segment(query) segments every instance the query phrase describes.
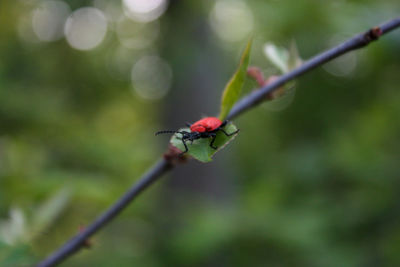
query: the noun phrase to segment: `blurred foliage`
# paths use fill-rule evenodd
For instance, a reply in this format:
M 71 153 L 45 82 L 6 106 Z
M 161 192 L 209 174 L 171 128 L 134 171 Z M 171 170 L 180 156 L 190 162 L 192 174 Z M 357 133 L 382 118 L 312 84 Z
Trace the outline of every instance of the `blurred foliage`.
M 289 48 L 294 39 L 301 58 L 306 59 L 359 32 L 398 15 L 400 10 L 397 0 L 323 1 L 256 1 L 252 0 L 172 1 L 145 16 L 132 12 L 132 1 L 58 1 L 49 6 L 47 0 L 0 1 L 0 238 L 0 266 L 28 266 L 49 254 L 91 221 L 122 194 L 157 159 L 168 142 L 154 137 L 154 131 L 166 128 L 178 129 L 186 121 L 196 121 L 202 114 L 215 115 L 224 85 L 234 71 L 247 38 L 252 30 L 254 38 L 250 64 L 259 66 L 267 77 L 281 73 L 266 59 L 263 49 L 266 42 Z M 354 52 L 313 71 L 297 81 L 294 102 L 278 112 L 268 102 L 234 121 L 242 131 L 229 146 L 218 154 L 212 163 L 199 167 L 194 162 L 182 167 L 186 174 L 177 171 L 162 182 L 151 187 L 111 224 L 93 238 L 93 247 L 69 258 L 62 266 L 381 266 L 400 266 L 400 168 L 399 163 L 400 137 L 400 75 L 400 35 L 397 29 L 361 51 Z M 75 12 L 83 7 L 96 7 L 70 16 L 66 27 L 53 12 Z M 107 32 L 90 23 L 90 18 L 101 21 L 107 20 Z M 248 80 L 244 92 L 251 90 L 258 84 Z M 90 14 L 79 21 L 78 14 Z

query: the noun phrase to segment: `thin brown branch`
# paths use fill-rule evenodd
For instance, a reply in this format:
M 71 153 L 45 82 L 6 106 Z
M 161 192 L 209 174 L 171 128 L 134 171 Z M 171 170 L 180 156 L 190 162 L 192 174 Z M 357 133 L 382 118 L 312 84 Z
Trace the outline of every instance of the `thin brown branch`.
M 98 231 L 118 215 L 133 200 L 144 190 L 164 174 L 174 167 L 176 163 L 182 162 L 183 158 L 171 150 L 157 163 L 127 192 L 114 204 L 81 232 L 77 235 L 68 241 L 60 248 L 43 261 L 36 266 L 41 267 L 47 267 L 54 266 L 67 258 L 85 246 L 87 239 Z M 400 27 L 400 17 L 392 20 L 377 27 L 372 28 L 366 32 L 357 35 L 341 44 L 314 57 L 292 71 L 280 77 L 274 81 L 245 97 L 235 105 L 228 116 L 229 119 L 235 118 L 249 109 L 254 107 L 263 101 L 267 95 L 284 84 L 321 65 L 350 51 L 364 47 L 373 41 L 377 40 L 380 36 Z

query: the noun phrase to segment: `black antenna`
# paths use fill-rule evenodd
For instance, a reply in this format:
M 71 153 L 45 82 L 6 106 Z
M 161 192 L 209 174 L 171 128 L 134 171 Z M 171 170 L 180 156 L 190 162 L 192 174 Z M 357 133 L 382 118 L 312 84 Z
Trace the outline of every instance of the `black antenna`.
M 155 135 L 169 133 L 179 133 L 179 131 L 169 130 L 165 130 L 163 131 L 159 131 L 155 133 Z

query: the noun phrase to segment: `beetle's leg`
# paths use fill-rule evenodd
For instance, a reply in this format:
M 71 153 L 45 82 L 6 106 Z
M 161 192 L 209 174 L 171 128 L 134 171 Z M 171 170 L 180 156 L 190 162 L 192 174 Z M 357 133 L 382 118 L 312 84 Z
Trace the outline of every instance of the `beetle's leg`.
M 220 128 L 219 130 L 223 132 L 226 136 L 231 136 L 239 132 L 240 130 L 241 129 L 237 129 L 237 130 L 233 132 L 228 134 L 224 129 Z
M 181 138 L 183 139 L 181 139 L 183 144 L 185 148 L 185 149 L 186 150 L 181 153 L 180 152 L 180 156 L 186 153 L 187 151 L 188 153 L 188 148 L 186 143 L 185 140 L 186 139 Z
M 216 138 L 216 134 L 214 133 L 210 136 L 212 136 L 212 139 L 210 143 L 210 147 L 216 150 L 218 147 L 213 146 L 214 142 Z

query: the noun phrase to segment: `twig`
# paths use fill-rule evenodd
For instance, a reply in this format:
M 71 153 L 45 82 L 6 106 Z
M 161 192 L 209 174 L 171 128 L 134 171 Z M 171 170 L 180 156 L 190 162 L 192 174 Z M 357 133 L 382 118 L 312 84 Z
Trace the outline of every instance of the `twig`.
M 377 27 L 375 27 L 364 33 L 359 34 L 341 44 L 314 57 L 292 71 L 280 77 L 274 81 L 245 97 L 236 104 L 228 115 L 228 119 L 234 118 L 263 101 L 267 95 L 287 82 L 294 79 L 311 70 L 333 59 L 350 51 L 361 48 L 376 40 L 382 35 L 400 27 L 400 16 Z M 114 218 L 134 199 L 145 189 L 164 174 L 174 167 L 177 163 L 182 162 L 171 148 L 170 151 L 157 163 L 127 192 L 112 206 L 85 229 L 73 238 L 68 241 L 59 249 L 52 254 L 46 259 L 37 265 L 39 267 L 47 267 L 54 266 L 61 262 L 84 246 L 87 239 L 98 231 Z
M 359 34 L 348 40 L 310 59 L 294 70 L 281 76 L 277 79 L 263 87 L 240 100 L 232 109 L 227 118 L 232 119 L 252 107 L 262 102 L 265 97 L 275 89 L 280 87 L 286 83 L 317 67 L 350 51 L 361 48 L 378 39 L 382 35 L 391 31 L 400 26 L 400 17 L 399 17 L 381 25 L 382 26 L 375 27 L 363 33 Z
M 66 242 L 63 247 L 56 251 L 45 260 L 37 265 L 38 266 L 43 267 L 54 266 L 62 261 L 83 247 L 90 236 L 97 232 L 115 217 L 138 195 L 146 188 L 153 183 L 173 166 L 170 162 L 164 159 L 161 159 L 128 191 L 112 206 L 92 223 L 73 238 Z

